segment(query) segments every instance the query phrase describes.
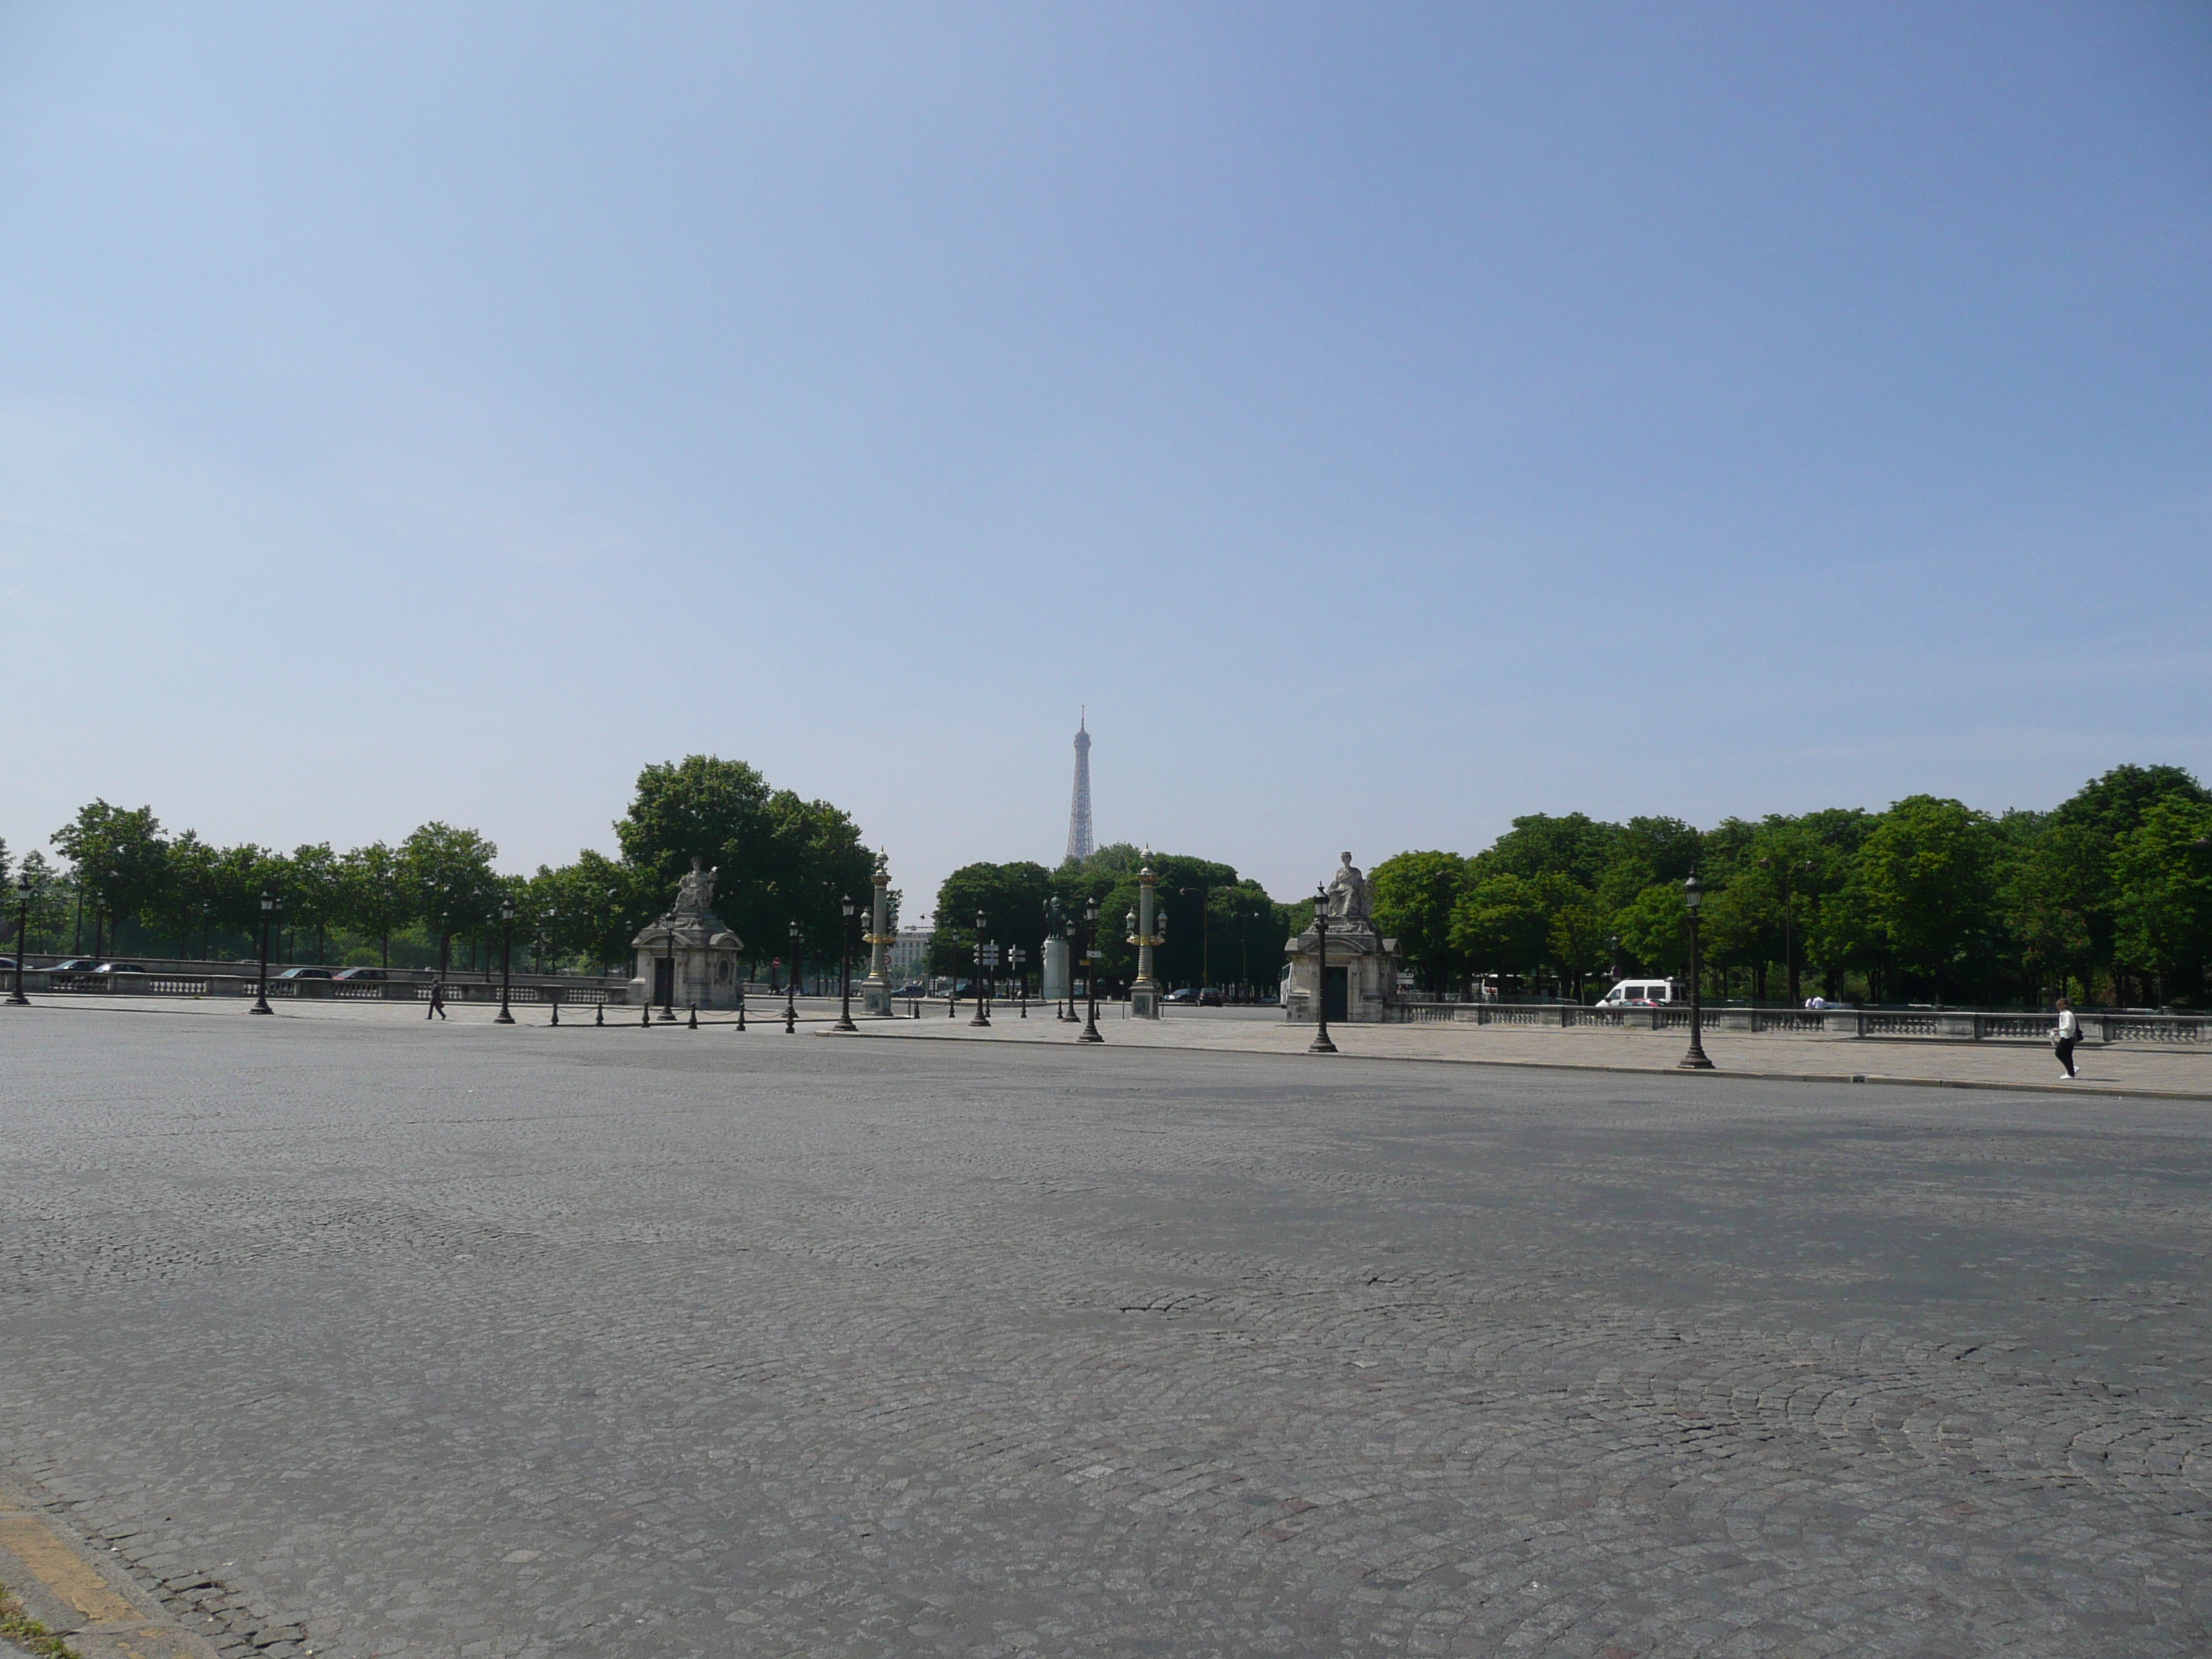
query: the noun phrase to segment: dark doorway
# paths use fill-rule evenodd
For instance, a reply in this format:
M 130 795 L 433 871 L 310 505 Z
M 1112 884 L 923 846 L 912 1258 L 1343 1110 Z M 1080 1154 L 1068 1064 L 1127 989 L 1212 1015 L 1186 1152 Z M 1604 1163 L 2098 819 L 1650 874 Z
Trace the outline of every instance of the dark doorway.
M 654 973 L 653 1001 L 672 1009 L 674 982 L 674 963 L 672 957 L 662 957 L 654 959 Z
M 1322 1000 L 1324 1017 L 1328 1019 L 1341 1021 L 1348 1020 L 1348 967 L 1328 967 L 1324 969 L 1325 978 Z

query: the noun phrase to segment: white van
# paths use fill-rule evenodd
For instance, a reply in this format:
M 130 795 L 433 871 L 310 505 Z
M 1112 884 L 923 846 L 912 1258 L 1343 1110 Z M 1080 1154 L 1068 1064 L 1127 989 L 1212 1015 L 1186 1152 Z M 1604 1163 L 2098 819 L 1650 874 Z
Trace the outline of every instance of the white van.
M 1595 1006 L 1605 1007 L 1662 1006 L 1688 1001 L 1688 994 L 1681 982 L 1668 979 L 1624 980 L 1616 983 Z

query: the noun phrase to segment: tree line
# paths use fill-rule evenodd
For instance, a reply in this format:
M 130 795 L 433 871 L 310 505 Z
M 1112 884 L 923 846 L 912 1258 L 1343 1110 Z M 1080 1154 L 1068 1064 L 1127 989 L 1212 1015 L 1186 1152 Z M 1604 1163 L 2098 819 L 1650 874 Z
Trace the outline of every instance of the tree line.
M 932 971 L 950 976 L 973 976 L 977 939 L 1023 948 L 1030 980 L 1041 970 L 1042 940 L 1057 926 L 1080 928 L 1087 906 L 1097 904 L 1100 980 L 1124 985 L 1136 975 L 1137 948 L 1127 945 L 1127 917 L 1138 908 L 1139 872 L 1148 858 L 1156 878 L 1156 901 L 1165 921 L 1165 942 L 1155 953 L 1155 975 L 1164 986 L 1245 986 L 1272 993 L 1279 980 L 1286 939 L 1310 918 L 1312 905 L 1282 906 L 1229 865 L 1187 855 L 1144 853 L 1130 843 L 1113 843 L 1051 870 L 1035 862 L 968 864 L 950 874 L 939 886 L 929 950 Z
M 0 842 L 0 874 L 8 886 L 7 936 L 15 935 L 20 900 L 28 899 L 27 952 L 213 958 L 253 955 L 266 895 L 283 899 L 275 954 L 298 962 L 449 967 L 458 945 L 472 964 L 487 968 L 510 924 L 518 963 L 544 967 L 625 965 L 635 933 L 667 908 L 693 857 L 720 870 L 715 907 L 762 963 L 788 950 L 788 923 L 798 921 L 820 960 L 834 955 L 842 896 L 867 896 L 874 862 L 850 816 L 831 804 L 773 788 L 745 763 L 696 756 L 643 769 L 628 811 L 614 823 L 618 856 L 586 849 L 573 862 L 523 876 L 498 872 L 496 845 L 476 830 L 433 821 L 392 846 L 380 841 L 341 852 L 323 842 L 283 852 L 252 843 L 219 848 L 189 830 L 168 833 L 150 807 L 121 808 L 95 799 L 51 836 L 59 862 L 34 848 L 15 862 Z
M 2053 811 L 1986 813 L 1954 799 L 1914 794 L 1877 813 L 1850 808 L 1726 821 L 1707 831 L 1665 817 L 1606 823 L 1577 813 L 1522 817 L 1487 849 L 1470 856 L 1440 851 L 1401 853 L 1371 872 L 1377 920 L 1429 990 L 1461 989 L 1489 975 L 1580 999 L 1591 978 L 1614 973 L 1687 975 L 1690 937 L 1683 882 L 1694 873 L 1705 887 L 1700 950 L 1711 992 L 1800 1002 L 1808 980 L 1831 1000 L 2044 1004 L 2057 994 L 2112 1004 L 2205 1006 L 2212 932 L 2212 794 L 2181 768 L 2123 765 L 2094 780 Z

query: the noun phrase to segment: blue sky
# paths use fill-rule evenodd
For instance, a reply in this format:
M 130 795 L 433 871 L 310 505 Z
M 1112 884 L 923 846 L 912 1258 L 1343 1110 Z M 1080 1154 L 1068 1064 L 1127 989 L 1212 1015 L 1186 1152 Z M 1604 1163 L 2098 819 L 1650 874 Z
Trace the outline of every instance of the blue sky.
M 416 6 L 15 4 L 0 10 L 0 604 L 14 652 L 0 832 L 20 850 L 99 794 L 222 841 L 392 840 L 433 816 L 481 828 L 518 869 L 604 846 L 641 763 L 708 750 L 850 809 L 916 898 L 957 862 L 1059 854 L 1078 705 L 1090 706 L 1099 834 L 1225 859 L 1293 896 L 1350 849 L 1478 848 L 1526 811 L 1720 817 L 1953 793 L 1984 807 L 2045 806 L 2122 760 L 2212 766 L 2212 10 L 2183 4 L 1804 6 Z

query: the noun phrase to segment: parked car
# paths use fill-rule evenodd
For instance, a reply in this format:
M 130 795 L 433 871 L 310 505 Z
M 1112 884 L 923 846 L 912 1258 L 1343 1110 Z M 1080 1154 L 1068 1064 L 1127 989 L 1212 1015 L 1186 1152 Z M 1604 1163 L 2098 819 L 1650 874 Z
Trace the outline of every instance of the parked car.
M 352 967 L 339 970 L 331 976 L 338 981 L 382 981 L 387 980 L 388 975 L 384 969 L 371 967 Z
M 902 998 L 915 998 L 930 994 L 927 988 L 920 981 L 909 981 L 896 989 L 892 995 Z
M 100 964 L 92 971 L 107 974 L 126 973 L 144 974 L 150 971 L 143 964 L 125 961 L 111 961 Z
M 1216 989 L 1204 989 L 1200 992 L 1197 1000 L 1199 1006 L 1207 1007 L 1221 1007 L 1224 1006 L 1224 1000 L 1222 993 Z
M 312 967 L 293 967 L 283 969 L 274 976 L 277 981 L 332 980 L 335 976 L 333 971 L 325 968 Z
M 1181 988 L 1167 993 L 1163 1000 L 1169 1003 L 1187 1004 L 1198 1002 L 1200 994 L 1193 988 Z
M 51 965 L 45 972 L 88 972 L 95 970 L 99 965 L 97 959 L 78 957 L 65 959 Z

